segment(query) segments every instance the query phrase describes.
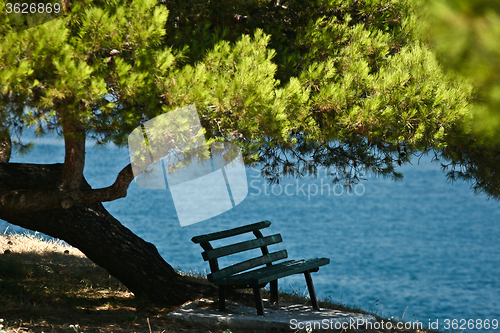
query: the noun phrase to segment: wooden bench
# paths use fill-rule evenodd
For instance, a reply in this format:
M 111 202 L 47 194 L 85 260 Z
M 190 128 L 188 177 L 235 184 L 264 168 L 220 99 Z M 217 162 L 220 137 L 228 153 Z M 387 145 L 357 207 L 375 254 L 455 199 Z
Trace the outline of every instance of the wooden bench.
M 282 242 L 281 234 L 276 234 L 264 237 L 260 230 L 271 225 L 270 221 L 260 222 L 223 231 L 193 237 L 192 242 L 200 244 L 203 249 L 202 256 L 205 261 L 209 261 L 211 273 L 207 275 L 208 280 L 214 283 L 219 289 L 219 311 L 225 311 L 225 292 L 227 288 L 239 289 L 252 287 L 258 315 L 264 315 L 264 308 L 260 289 L 270 282 L 270 302 L 278 305 L 278 279 L 289 275 L 303 273 L 306 281 L 313 308 L 320 311 L 310 273 L 318 271 L 319 267 L 329 264 L 330 260 L 326 258 L 317 258 L 305 260 L 290 260 L 272 264 L 276 261 L 287 258 L 287 250 L 282 250 L 270 253 L 267 246 Z M 224 268 L 219 268 L 218 258 L 241 252 L 261 248 L 262 255 Z M 256 239 L 240 242 L 234 244 L 213 248 L 210 242 L 250 232 L 254 233 Z M 255 268 L 264 265 L 264 267 Z

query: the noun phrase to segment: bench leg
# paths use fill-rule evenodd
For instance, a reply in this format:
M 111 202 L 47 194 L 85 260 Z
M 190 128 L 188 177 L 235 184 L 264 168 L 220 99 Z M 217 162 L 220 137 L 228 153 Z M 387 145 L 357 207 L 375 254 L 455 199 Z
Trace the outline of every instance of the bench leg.
M 312 304 L 314 310 L 320 311 L 319 305 L 318 304 L 316 295 L 312 280 L 311 276 L 310 271 L 305 271 L 304 274 L 306 281 L 308 289 Z
M 223 286 L 219 286 L 219 311 L 225 311 L 225 287 Z
M 254 287 L 253 289 L 255 304 L 256 304 L 257 314 L 263 316 L 264 314 L 264 308 L 261 293 L 261 291 L 259 287 Z
M 271 304 L 277 305 L 279 304 L 278 285 L 278 281 L 276 280 L 270 282 L 270 300 Z

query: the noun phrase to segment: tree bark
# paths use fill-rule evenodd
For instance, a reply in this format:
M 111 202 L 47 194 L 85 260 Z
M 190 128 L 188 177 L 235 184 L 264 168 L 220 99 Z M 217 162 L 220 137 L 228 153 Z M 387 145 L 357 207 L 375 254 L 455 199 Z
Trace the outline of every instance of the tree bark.
M 8 163 L 11 157 L 12 143 L 10 136 L 7 131 L 2 131 L 0 128 L 0 163 Z
M 119 280 L 137 296 L 146 298 L 155 304 L 169 306 L 176 306 L 200 296 L 200 286 L 187 281 L 181 276 L 167 263 L 162 258 L 153 244 L 146 242 L 134 234 L 106 211 L 101 203 L 83 204 L 75 205 L 68 209 L 53 209 L 21 212 L 15 209 L 10 210 L 8 205 L 0 203 L 0 218 L 13 224 L 58 238 L 81 250 L 90 260 L 102 267 Z M 58 181 L 63 170 L 63 164 L 44 165 L 7 163 L 0 165 L 0 187 L 3 191 L 52 189 L 58 187 Z M 90 185 L 83 179 L 80 185 L 80 191 L 90 190 Z
M 126 196 L 129 185 L 134 177 L 130 163 L 119 173 L 114 183 L 110 186 L 105 188 L 93 189 L 88 186 L 70 189 L 60 189 L 60 180 L 56 188 L 52 183 L 45 186 L 17 187 L 14 183 L 8 188 L 0 185 L 0 206 L 8 207 L 11 212 L 16 210 L 21 213 L 28 211 L 38 211 L 62 208 L 66 209 L 76 204 L 88 204 L 112 201 Z M 10 168 L 10 175 L 14 180 L 18 177 L 23 177 L 23 172 L 29 172 L 26 167 L 21 166 L 14 169 Z

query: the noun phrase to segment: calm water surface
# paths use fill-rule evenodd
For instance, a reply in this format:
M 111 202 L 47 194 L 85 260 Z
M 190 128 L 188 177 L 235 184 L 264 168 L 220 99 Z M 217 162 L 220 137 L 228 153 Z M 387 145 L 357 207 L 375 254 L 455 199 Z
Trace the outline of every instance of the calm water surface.
M 430 321 L 450 319 L 500 319 L 500 204 L 485 197 L 473 195 L 466 184 L 450 184 L 438 165 L 427 158 L 423 158 L 410 166 L 400 168 L 405 176 L 403 182 L 393 182 L 373 175 L 352 193 L 332 186 L 324 174 L 318 179 L 286 179 L 277 187 L 269 187 L 259 176 L 257 171 L 248 169 L 249 195 L 242 203 L 232 210 L 213 218 L 184 228 L 180 227 L 169 190 L 145 190 L 132 183 L 126 198 L 105 204 L 106 208 L 126 226 L 141 237 L 156 245 L 161 255 L 174 267 L 187 271 L 207 272 L 209 266 L 201 259 L 201 247 L 190 242 L 192 236 L 268 219 L 274 224 L 263 233 L 281 233 L 290 258 L 329 257 L 332 263 L 320 269 L 313 277 L 318 297 L 356 306 L 387 316 L 421 321 L 426 324 Z M 85 175 L 92 187 L 106 186 L 112 184 L 117 174 L 128 162 L 128 150 L 112 147 L 96 149 L 89 145 Z M 37 139 L 38 143 L 33 152 L 24 156 L 15 156 L 12 161 L 43 163 L 63 162 L 64 153 L 61 141 L 50 138 Z M 303 276 L 297 275 L 280 280 L 280 288 L 308 293 Z M 0 221 L 0 232 L 8 225 Z M 22 230 L 10 225 L 8 230 Z

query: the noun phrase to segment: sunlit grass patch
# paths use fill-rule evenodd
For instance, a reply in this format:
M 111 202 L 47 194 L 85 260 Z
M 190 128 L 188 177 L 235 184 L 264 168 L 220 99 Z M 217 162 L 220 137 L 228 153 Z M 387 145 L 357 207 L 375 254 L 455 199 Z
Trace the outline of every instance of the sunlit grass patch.
M 11 234 L 0 237 L 0 294 L 3 300 L 1 306 L 9 302 L 14 303 L 19 307 L 31 308 L 43 304 L 45 309 L 52 306 L 69 305 L 80 299 L 90 300 L 94 299 L 119 298 L 131 298 L 132 294 L 117 280 L 109 275 L 105 270 L 92 263 L 83 253 L 61 241 L 51 239 L 47 240 L 37 235 L 25 234 Z
M 45 238 L 38 234 L 32 234 L 28 233 L 20 234 L 16 233 L 14 234 L 3 235 L 0 238 L 0 253 L 5 253 L 5 251 L 12 253 L 34 254 L 38 255 L 43 254 L 43 255 L 52 254 L 70 254 L 70 255 L 82 258 L 86 256 L 79 250 L 60 240 Z

